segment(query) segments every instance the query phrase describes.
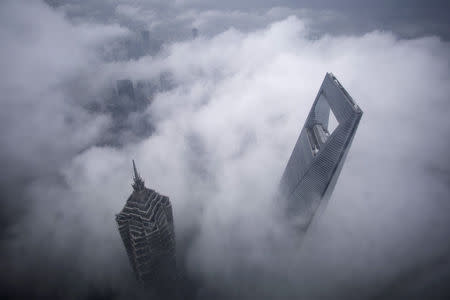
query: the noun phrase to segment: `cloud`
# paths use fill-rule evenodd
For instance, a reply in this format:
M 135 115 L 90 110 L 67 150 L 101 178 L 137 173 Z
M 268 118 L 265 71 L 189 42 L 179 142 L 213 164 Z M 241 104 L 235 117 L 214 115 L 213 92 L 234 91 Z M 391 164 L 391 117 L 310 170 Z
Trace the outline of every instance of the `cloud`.
M 63 294 L 89 296 L 91 286 L 124 298 L 134 289 L 132 274 L 114 222 L 114 214 L 119 212 L 131 190 L 131 159 L 135 159 L 147 185 L 170 197 L 173 205 L 179 254 L 186 259 L 187 275 L 198 282 L 197 299 L 290 299 L 303 297 L 309 299 L 364 298 L 376 296 L 389 287 L 399 276 L 448 253 L 445 242 L 449 236 L 448 205 L 450 165 L 444 160 L 450 144 L 444 137 L 449 135 L 449 45 L 435 37 L 404 40 L 389 32 L 374 31 L 361 35 L 325 35 L 312 40 L 310 28 L 299 18 L 292 16 L 258 29 L 247 30 L 231 29 L 198 38 L 168 43 L 159 54 L 130 61 L 104 62 L 99 51 L 105 41 L 128 33 L 119 25 L 71 24 L 62 14 L 41 4 L 23 5 L 8 2 L 2 8 L 2 40 L 10 41 L 1 56 L 2 64 L 12 71 L 2 84 L 2 161 L 19 161 L 25 166 L 19 170 L 51 168 L 51 175 L 38 176 L 21 188 L 27 211 L 9 230 L 7 270 L 11 271 L 11 284 L 16 286 L 29 280 L 47 294 L 57 282 L 67 290 Z M 324 75 L 329 71 L 333 72 L 365 112 L 337 186 L 328 207 L 301 244 L 279 218 L 272 196 Z M 97 145 L 95 140 L 106 131 L 108 117 L 84 110 L 85 96 L 97 95 L 106 80 L 119 77 L 154 80 L 162 73 L 170 74 L 172 88 L 157 93 L 145 116 L 154 120 L 155 132 L 149 137 L 117 148 Z M 75 79 L 85 76 L 81 86 L 94 86 L 91 91 L 70 89 Z M 25 272 L 30 267 L 43 268 L 51 283 L 44 284 L 41 273 Z M 29 132 L 34 138 L 24 138 Z
M 8 1 L 2 4 L 1 18 L 2 28 L 0 32 L 1 38 L 4 42 L 0 56 L 3 73 L 0 87 L 2 91 L 1 99 L 2 107 L 1 116 L 2 156 L 19 165 L 23 162 L 34 164 L 37 170 L 61 161 L 62 157 L 70 157 L 78 151 L 91 144 L 108 121 L 102 116 L 94 116 L 83 110 L 81 106 L 87 102 L 88 91 L 92 88 L 88 79 L 92 79 L 95 66 L 99 64 L 97 49 L 105 42 L 125 34 L 126 30 L 118 26 L 88 25 L 73 26 L 60 14 L 56 13 L 39 2 L 27 5 L 17 2 Z M 71 86 L 79 83 L 83 77 L 85 89 L 77 94 L 70 92 Z

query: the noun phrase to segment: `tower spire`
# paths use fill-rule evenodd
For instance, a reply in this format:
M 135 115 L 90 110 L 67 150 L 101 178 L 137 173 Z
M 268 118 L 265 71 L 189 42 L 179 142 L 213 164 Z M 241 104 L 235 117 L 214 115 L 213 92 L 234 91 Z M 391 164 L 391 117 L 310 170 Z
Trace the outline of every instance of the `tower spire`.
M 134 160 L 132 160 L 134 175 L 134 179 L 133 177 L 134 182 L 132 185 L 132 186 L 135 191 L 139 191 L 144 189 L 145 187 L 144 181 L 142 179 L 137 171 L 137 169 Z

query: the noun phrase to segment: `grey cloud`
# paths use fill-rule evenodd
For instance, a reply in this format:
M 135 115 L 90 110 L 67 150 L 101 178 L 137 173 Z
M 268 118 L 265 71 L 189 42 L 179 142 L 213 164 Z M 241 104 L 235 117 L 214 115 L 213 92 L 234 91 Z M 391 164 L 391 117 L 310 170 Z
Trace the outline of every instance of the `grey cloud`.
M 437 35 L 444 39 L 449 40 L 450 25 L 445 13 L 449 7 L 447 1 L 442 0 L 424 1 L 420 0 L 378 1 L 345 0 L 341 1 L 326 0 L 316 1 L 273 1 L 269 0 L 261 1 L 229 1 L 215 2 L 202 0 L 194 1 L 140 1 L 136 0 L 94 1 L 47 1 L 58 7 L 63 8 L 73 18 L 94 18 L 110 22 L 117 21 L 114 13 L 127 12 L 135 12 L 126 19 L 124 14 L 118 19 L 126 25 L 138 27 L 155 26 L 152 33 L 165 39 L 176 40 L 188 36 L 192 25 L 201 22 L 202 26 L 201 32 L 215 34 L 232 26 L 242 29 L 251 30 L 264 27 L 271 22 L 282 19 L 290 15 L 295 15 L 305 20 L 308 19 L 314 29 L 312 33 L 322 35 L 327 33 L 338 34 L 361 34 L 369 31 L 378 30 L 392 31 L 404 38 L 411 38 L 432 35 Z M 285 12 L 275 20 L 267 13 L 276 8 L 280 8 Z

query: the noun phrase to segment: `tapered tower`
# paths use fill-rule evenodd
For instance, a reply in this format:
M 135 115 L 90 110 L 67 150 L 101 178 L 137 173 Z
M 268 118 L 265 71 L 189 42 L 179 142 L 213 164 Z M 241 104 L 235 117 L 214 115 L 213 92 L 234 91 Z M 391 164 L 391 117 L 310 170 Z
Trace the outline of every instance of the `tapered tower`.
M 125 206 L 120 213 L 116 215 L 116 219 L 121 237 L 125 247 L 132 267 L 138 280 L 148 287 L 154 289 L 159 296 L 164 299 L 177 299 L 177 274 L 175 252 L 175 239 L 172 208 L 168 197 L 162 195 L 150 189 L 146 188 L 144 182 L 138 172 L 135 164 L 133 160 L 133 171 L 134 181 L 132 185 L 133 191 L 127 200 Z
M 282 176 L 279 188 L 279 198 L 282 203 L 289 221 L 303 231 L 307 229 L 319 208 L 324 207 L 333 191 L 363 113 L 362 111 L 343 87 L 331 73 L 327 73 L 298 139 Z

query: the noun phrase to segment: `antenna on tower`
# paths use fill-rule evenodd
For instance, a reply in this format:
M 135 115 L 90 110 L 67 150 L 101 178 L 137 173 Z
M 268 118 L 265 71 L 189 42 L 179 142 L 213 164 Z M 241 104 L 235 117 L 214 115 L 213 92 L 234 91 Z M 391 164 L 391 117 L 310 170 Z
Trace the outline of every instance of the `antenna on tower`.
M 144 182 L 137 171 L 137 169 L 134 160 L 132 160 L 134 175 L 134 179 L 133 177 L 134 182 L 132 185 L 132 186 L 135 191 L 139 191 L 145 189 L 145 185 Z

